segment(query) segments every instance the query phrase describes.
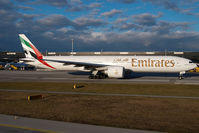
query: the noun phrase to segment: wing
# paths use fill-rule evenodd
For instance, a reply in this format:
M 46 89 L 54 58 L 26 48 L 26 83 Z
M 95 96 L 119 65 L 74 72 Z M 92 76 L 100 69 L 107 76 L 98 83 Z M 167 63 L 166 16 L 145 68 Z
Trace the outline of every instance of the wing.
M 55 62 L 62 63 L 64 64 L 62 65 L 75 65 L 75 67 L 84 67 L 84 68 L 89 70 L 93 70 L 104 67 L 109 66 L 109 65 L 102 64 L 92 63 L 81 62 L 71 61 L 56 60 L 44 59 L 42 60 L 47 61 Z

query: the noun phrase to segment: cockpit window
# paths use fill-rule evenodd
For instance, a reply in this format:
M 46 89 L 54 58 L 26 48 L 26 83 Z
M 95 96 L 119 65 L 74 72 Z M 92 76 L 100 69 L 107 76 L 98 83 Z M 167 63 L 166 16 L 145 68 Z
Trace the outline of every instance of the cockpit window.
M 194 63 L 191 61 L 189 61 L 189 63 Z

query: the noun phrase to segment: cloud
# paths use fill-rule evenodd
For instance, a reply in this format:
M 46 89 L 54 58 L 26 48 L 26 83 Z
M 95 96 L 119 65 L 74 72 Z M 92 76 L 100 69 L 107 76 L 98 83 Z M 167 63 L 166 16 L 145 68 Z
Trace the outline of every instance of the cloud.
M 37 20 L 37 22 L 38 24 L 52 28 L 56 28 L 66 26 L 72 26 L 75 24 L 63 15 L 54 14 L 50 14 L 52 15 L 49 15 L 43 18 Z
M 18 9 L 27 10 L 32 11 L 30 10 L 34 10 L 34 8 L 26 6 L 18 6 Z
M 0 3 L 0 19 L 1 17 L 0 26 L 0 34 L 1 32 L 0 39 L 0 44 L 1 48 L 5 48 L 15 50 L 13 49 L 18 49 L 18 46 L 16 44 L 16 38 L 15 38 L 17 35 L 17 30 L 15 22 L 20 18 L 22 17 L 20 13 L 19 13 L 15 10 L 15 6 L 10 1 L 6 0 L 1 0 Z
M 150 31 L 152 26 L 156 26 L 158 24 L 158 20 L 156 20 L 162 16 L 162 13 L 157 13 L 159 14 L 155 15 L 148 13 L 143 13 L 141 14 L 133 15 L 132 17 L 126 18 L 120 18 L 113 22 L 113 24 L 112 28 L 114 29 L 125 30 L 123 31 L 128 30 L 133 30 L 131 29 L 138 31 Z
M 51 32 L 47 31 L 49 32 L 45 32 L 44 31 L 43 36 L 50 38 L 53 38 L 54 34 L 55 33 Z
M 142 32 L 144 31 L 148 32 L 152 32 L 160 34 L 169 34 L 176 31 L 186 31 L 190 29 L 193 23 L 187 22 L 171 22 L 159 20 L 157 19 L 159 18 L 164 14 L 160 13 L 159 13 L 156 15 L 151 14 L 147 13 L 142 13 L 144 14 L 140 14 L 134 15 L 130 18 L 120 18 L 116 20 L 112 23 L 112 27 L 111 28 L 116 31 L 128 31 L 133 30 L 138 32 Z
M 107 1 L 113 2 L 117 2 L 127 4 L 135 3 L 137 1 L 135 0 L 109 0 Z
M 115 15 L 122 13 L 122 11 L 121 10 L 113 9 L 111 11 L 105 12 L 101 14 L 102 16 L 109 17 L 113 17 Z
M 127 32 L 118 33 L 114 32 L 100 33 L 97 34 L 96 31 L 95 33 L 91 32 L 89 36 L 88 35 L 81 37 L 85 43 L 92 44 L 96 41 L 96 38 L 99 42 L 101 41 L 108 46 L 107 44 L 111 45 L 114 49 L 119 47 L 120 46 L 122 48 L 121 46 L 122 44 L 125 49 L 127 47 L 124 45 L 129 45 L 130 49 L 132 47 L 137 47 L 137 46 L 133 44 L 138 44 L 144 46 L 145 46 L 149 45 L 150 39 L 153 34 L 149 32 L 141 32 L 127 31 Z M 97 35 L 97 38 L 96 36 Z M 143 39 L 144 38 L 146 39 Z M 112 45 L 113 44 L 115 45 Z
M 161 21 L 157 23 L 157 25 L 151 27 L 150 30 L 150 31 L 154 31 L 159 33 L 160 34 L 169 34 L 169 33 L 181 30 L 185 30 L 184 31 L 189 29 L 191 24 L 192 23 L 184 22 L 171 22 Z
M 94 2 L 96 3 L 92 3 L 87 7 L 90 8 L 92 8 L 90 9 L 101 7 L 101 3 Z
M 142 27 L 138 25 L 131 23 L 126 23 L 122 24 L 119 28 L 119 30 L 127 30 L 136 29 L 134 30 L 142 29 Z
M 0 3 L 0 16 L 1 20 L 0 23 L 0 27 L 2 27 L 2 29 L 0 28 L 2 30 L 6 29 L 5 30 L 7 29 L 5 28 L 9 28 L 14 26 L 14 22 L 19 18 L 22 16 L 17 12 L 16 11 L 14 5 L 9 1 L 5 0 L 1 0 Z
M 95 2 L 88 5 L 84 4 L 81 0 L 71 0 L 68 4 L 66 10 L 66 11 L 75 12 L 87 10 L 95 9 L 101 7 L 101 3 Z
M 65 27 L 61 27 L 63 28 L 57 29 L 58 32 L 66 33 L 70 30 L 69 29 Z
M 14 5 L 8 0 L 1 0 L 0 3 L 0 9 L 6 9 L 7 10 L 14 9 Z
M 106 25 L 106 22 L 102 21 L 104 20 L 92 18 L 82 17 L 80 17 L 74 20 L 74 21 L 78 26 L 83 28 L 90 27 L 97 27 L 101 26 Z
M 22 2 L 27 2 L 27 0 L 17 0 L 15 1 Z
M 80 11 L 88 9 L 87 8 L 86 4 L 85 6 L 84 3 L 80 0 L 71 0 L 69 4 L 68 3 L 66 11 L 70 11 L 74 12 L 75 11 Z
M 68 4 L 67 0 L 37 0 L 31 3 L 36 4 L 45 4 L 58 7 L 64 7 Z M 22 0 L 22 1 L 23 1 L 24 0 Z
M 52 51 L 71 51 L 71 38 L 75 38 L 75 49 L 78 51 L 101 51 L 102 48 L 105 51 L 162 51 L 165 49 L 175 51 L 198 51 L 199 49 L 198 41 L 199 43 L 199 32 L 190 32 L 194 26 L 194 22 L 190 20 L 186 20 L 183 22 L 175 22 L 175 18 L 172 22 L 165 19 L 161 20 L 162 13 L 155 14 L 147 13 L 143 13 L 135 15 L 133 14 L 129 17 L 119 15 L 119 17 L 114 19 L 108 19 L 109 23 L 105 17 L 112 17 L 115 15 L 123 13 L 121 10 L 113 9 L 108 12 L 99 13 L 105 11 L 100 9 L 102 3 L 91 3 L 87 5 L 82 1 L 78 0 L 74 0 L 66 2 L 51 0 L 48 3 L 43 0 L 35 0 L 35 2 L 39 2 L 53 6 L 52 9 L 61 9 L 56 7 L 64 7 L 60 10 L 69 9 L 74 12 L 76 7 L 81 7 L 76 11 L 84 11 L 82 16 L 78 15 L 81 13 L 74 13 L 75 15 L 70 18 L 60 14 L 31 14 L 31 10 L 26 11 L 26 7 L 29 7 L 30 2 L 26 2 L 25 0 L 16 0 L 19 1 L 15 3 L 7 0 L 0 0 L 0 34 L 0 45 L 2 50 L 22 51 L 18 37 L 18 33 L 25 33 L 30 39 L 37 46 L 39 50 L 43 51 L 47 50 Z M 149 0 L 149 2 L 168 9 L 179 12 L 183 11 L 176 1 L 172 2 L 178 6 L 167 4 L 162 1 Z M 129 1 L 113 0 L 111 1 L 126 3 L 134 3 L 136 0 Z M 67 8 L 72 2 L 77 4 L 68 8 Z M 25 3 L 15 5 L 20 2 L 24 2 Z M 37 8 L 34 8 L 34 13 L 35 11 Z M 23 10 L 18 10 L 19 8 Z M 173 3 L 169 0 L 169 2 Z
M 18 33 L 29 32 L 29 31 L 36 32 L 42 32 L 48 29 L 47 26 L 42 25 L 36 22 L 38 21 L 35 20 L 38 20 L 36 19 L 44 16 L 37 14 L 20 14 L 20 17 L 15 21 L 17 22 L 14 22 L 16 27 L 14 28 L 18 30 Z
M 140 32 L 129 31 L 120 33 L 112 32 L 108 32 L 104 33 L 100 32 L 91 32 L 86 34 L 82 34 L 75 39 L 81 40 L 85 47 L 89 46 L 89 49 L 95 51 L 96 49 L 100 50 L 100 48 L 105 50 L 106 51 L 146 51 L 146 49 L 149 51 L 153 50 L 156 51 L 164 51 L 165 49 L 169 50 L 178 51 L 190 50 L 194 48 L 195 50 L 197 49 L 198 51 L 199 47 L 196 42 L 199 41 L 199 33 L 195 32 L 180 32 L 178 31 L 167 34 L 162 35 L 157 33 L 158 32 Z
M 176 11 L 180 11 L 181 10 L 176 2 L 174 2 L 171 0 L 163 0 L 159 1 L 155 0 L 143 0 L 141 1 L 148 2 L 149 2 L 155 5 L 162 6 L 166 9 L 168 9 Z
M 113 23 L 118 24 L 123 23 L 128 21 L 128 18 L 119 18 Z
M 133 21 L 138 24 L 140 25 L 144 25 L 149 26 L 155 25 L 157 20 L 156 19 L 162 16 L 162 13 L 160 13 L 156 16 L 157 15 L 153 15 L 148 13 L 142 13 L 144 14 L 133 15 Z
M 41 17 L 43 15 L 37 14 L 20 14 L 24 17 L 22 18 L 28 19 L 29 18 L 33 19 L 37 17 Z
M 165 8 L 165 9 L 174 11 L 180 13 L 188 15 L 193 15 L 197 16 L 197 15 L 193 9 L 196 8 L 197 10 L 198 3 L 197 5 L 198 0 L 183 0 L 179 1 L 169 0 L 141 0 L 140 1 L 147 3 L 150 3 L 156 6 Z M 117 2 L 125 4 L 130 4 L 135 3 L 139 0 L 108 0 L 110 2 Z M 191 7 L 192 8 L 187 8 L 187 7 Z
M 160 1 L 156 0 L 141 0 L 144 2 L 149 2 L 153 4 L 154 5 L 162 7 L 166 9 L 174 11 L 180 13 L 188 15 L 196 15 L 194 11 L 192 10 L 195 8 L 197 8 L 197 0 L 188 0 L 190 1 L 184 0 L 179 1 L 167 0 L 158 0 Z M 192 8 L 187 8 L 187 7 L 191 7 Z

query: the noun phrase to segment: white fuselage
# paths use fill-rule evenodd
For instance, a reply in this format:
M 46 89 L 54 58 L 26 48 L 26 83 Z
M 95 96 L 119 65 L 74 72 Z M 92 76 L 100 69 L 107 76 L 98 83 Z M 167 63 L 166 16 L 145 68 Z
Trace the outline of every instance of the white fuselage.
M 170 56 L 44 56 L 43 59 L 54 60 L 66 61 L 79 62 L 90 63 L 106 65 L 113 66 L 121 66 L 125 68 L 125 70 L 130 70 L 134 72 L 182 72 L 190 70 L 195 68 L 197 64 L 192 63 L 191 60 L 180 57 Z M 55 70 L 72 70 L 89 71 L 83 68 L 85 67 L 77 67 L 74 65 L 70 65 L 62 63 L 49 61 L 45 61 L 47 63 L 55 68 Z M 46 68 L 53 69 L 43 64 L 37 60 L 35 58 L 35 62 L 30 62 L 26 63 L 40 68 Z

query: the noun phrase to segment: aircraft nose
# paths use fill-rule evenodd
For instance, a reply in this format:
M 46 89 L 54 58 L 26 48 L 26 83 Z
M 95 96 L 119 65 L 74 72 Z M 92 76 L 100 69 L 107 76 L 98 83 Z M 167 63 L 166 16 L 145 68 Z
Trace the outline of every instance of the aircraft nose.
M 190 64 L 190 68 L 193 69 L 197 68 L 198 66 L 199 65 L 195 63 L 191 63 L 193 64 Z
M 199 67 L 199 64 L 194 64 L 194 68 Z

